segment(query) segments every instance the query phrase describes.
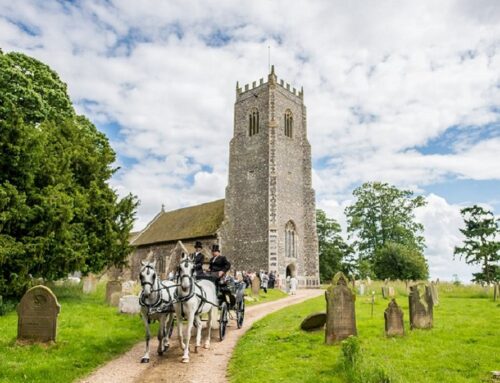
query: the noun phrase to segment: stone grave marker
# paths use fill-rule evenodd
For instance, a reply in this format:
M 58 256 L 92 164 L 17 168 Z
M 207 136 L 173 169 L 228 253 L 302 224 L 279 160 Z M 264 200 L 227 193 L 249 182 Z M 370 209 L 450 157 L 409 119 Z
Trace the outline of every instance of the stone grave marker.
M 359 285 L 358 292 L 360 296 L 363 296 L 365 293 L 365 285 L 366 284 L 362 283 Z
M 57 326 L 57 318 L 61 307 L 58 302 L 56 297 L 50 289 L 45 286 L 39 285 L 30 289 L 25 293 L 17 307 L 18 321 L 18 330 L 17 339 L 44 342 L 56 340 Z
M 389 295 L 389 291 L 387 286 L 383 286 L 381 289 L 382 291 L 382 295 L 383 299 L 388 299 Z
M 321 329 L 325 326 L 327 316 L 326 313 L 322 312 L 323 313 L 314 313 L 307 316 L 302 322 L 300 326 L 302 330 L 308 331 L 312 331 L 316 330 Z
M 355 315 L 355 294 L 349 288 L 349 281 L 342 272 L 338 272 L 332 280 L 332 285 L 325 291 L 325 297 L 327 304 L 327 315 L 325 335 L 325 343 L 330 344 L 344 340 L 351 335 L 357 335 Z
M 92 274 L 87 275 L 89 276 L 84 277 L 83 282 L 83 292 L 86 294 L 90 294 L 95 292 L 97 288 L 97 278 Z
M 139 303 L 139 297 L 135 295 L 127 295 L 120 298 L 119 301 L 118 308 L 119 306 L 119 312 L 122 313 L 133 314 L 140 313 L 141 307 Z
M 129 295 L 133 294 L 136 283 L 135 281 L 130 280 L 122 283 L 122 291 L 125 295 Z
M 256 276 L 255 276 L 252 281 L 251 288 L 253 296 L 254 295 L 259 295 L 260 287 L 260 278 L 259 278 Z
M 435 282 L 431 282 L 430 289 L 432 299 L 433 303 L 433 306 L 435 306 L 439 305 L 439 297 L 437 285 Z
M 410 287 L 409 302 L 410 324 L 410 329 L 427 329 L 433 327 L 433 303 L 430 286 L 425 285 L 424 288 L 425 288 L 423 296 L 421 298 L 418 284 Z
M 121 296 L 122 288 L 122 284 L 119 280 L 115 280 L 113 281 L 109 281 L 106 285 L 106 301 L 108 304 L 112 304 L 111 299 L 113 294 L 116 293 L 120 293 Z M 115 305 L 117 306 L 119 301 L 115 301 L 112 303 L 116 302 Z
M 387 336 L 404 336 L 404 329 L 403 312 L 394 299 L 393 298 L 384 312 L 385 326 L 385 331 Z
M 389 286 L 388 289 L 388 297 L 390 298 L 394 298 L 395 296 L 395 290 L 393 286 Z

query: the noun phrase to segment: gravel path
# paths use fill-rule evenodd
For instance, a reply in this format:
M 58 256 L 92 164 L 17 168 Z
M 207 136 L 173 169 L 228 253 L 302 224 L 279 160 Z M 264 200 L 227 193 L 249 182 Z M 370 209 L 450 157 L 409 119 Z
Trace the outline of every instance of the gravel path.
M 298 290 L 297 295 L 291 296 L 275 301 L 247 307 L 245 314 L 245 322 L 242 329 L 237 330 L 235 320 L 230 321 L 224 342 L 218 342 L 218 330 L 212 330 L 212 341 L 210 351 L 202 348 L 198 353 L 194 353 L 194 337 L 191 338 L 190 364 L 181 363 L 182 352 L 178 344 L 177 337 L 173 336 L 171 340 L 171 349 L 161 358 L 156 353 L 157 342 L 155 337 L 150 346 L 150 351 L 151 360 L 149 364 L 141 364 L 140 359 L 144 352 L 145 342 L 139 343 L 126 353 L 100 368 L 90 375 L 80 381 L 80 383 L 125 383 L 134 382 L 138 383 L 147 382 L 177 382 L 196 383 L 209 381 L 213 383 L 227 382 L 226 371 L 233 350 L 238 340 L 251 326 L 254 322 L 273 312 L 283 308 L 323 294 L 325 290 Z M 206 332 L 202 332 L 202 344 Z

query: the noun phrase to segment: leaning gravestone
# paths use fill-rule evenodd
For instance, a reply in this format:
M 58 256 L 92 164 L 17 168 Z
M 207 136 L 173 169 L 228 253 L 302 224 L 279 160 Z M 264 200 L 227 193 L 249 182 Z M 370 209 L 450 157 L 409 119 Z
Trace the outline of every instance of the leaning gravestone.
M 115 280 L 113 281 L 109 281 L 106 285 L 106 302 L 109 304 L 118 306 L 118 301 L 116 301 L 116 297 L 112 303 L 112 298 L 113 294 L 117 293 L 121 294 L 122 290 L 122 283 L 119 281 Z
M 57 326 L 57 317 L 60 311 L 60 306 L 55 296 L 49 288 L 41 285 L 32 288 L 25 293 L 17 307 L 18 319 L 18 330 L 17 339 L 44 342 L 56 340 Z
M 431 282 L 430 289 L 432 300 L 433 302 L 433 306 L 435 306 L 439 305 L 439 296 L 438 292 L 437 285 L 435 282 Z
M 305 318 L 302 322 L 300 326 L 302 330 L 308 331 L 312 331 L 316 330 L 321 329 L 323 328 L 326 322 L 327 315 L 323 312 L 324 313 L 315 313 L 311 314 Z
M 409 302 L 410 324 L 410 328 L 413 329 L 417 328 L 424 329 L 433 328 L 433 302 L 431 294 L 430 287 L 426 285 L 425 286 L 423 297 L 420 297 L 419 285 L 410 286 Z
M 325 297 L 327 304 L 327 315 L 325 335 L 325 343 L 330 344 L 343 340 L 352 335 L 357 335 L 355 315 L 355 294 L 348 288 L 348 280 L 343 273 L 338 272 L 333 279 L 332 284 L 325 292 Z
M 387 308 L 384 312 L 385 326 L 385 331 L 387 336 L 404 336 L 404 331 L 403 312 L 394 299 L 392 299 Z
M 92 274 L 87 275 L 89 276 L 84 277 L 83 282 L 83 292 L 86 294 L 90 294 L 95 292 L 97 287 L 97 281 L 96 277 Z
M 255 276 L 252 281 L 251 290 L 252 288 L 252 294 L 255 295 L 259 295 L 260 287 L 260 278 L 257 276 Z

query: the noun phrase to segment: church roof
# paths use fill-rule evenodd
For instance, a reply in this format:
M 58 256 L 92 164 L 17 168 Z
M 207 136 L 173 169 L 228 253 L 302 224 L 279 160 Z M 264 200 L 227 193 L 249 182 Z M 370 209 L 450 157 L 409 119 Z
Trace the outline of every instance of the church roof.
M 224 199 L 211 202 L 166 212 L 159 213 L 135 239 L 131 244 L 134 246 L 146 245 L 156 243 L 211 236 L 215 235 L 222 223 L 224 216 Z

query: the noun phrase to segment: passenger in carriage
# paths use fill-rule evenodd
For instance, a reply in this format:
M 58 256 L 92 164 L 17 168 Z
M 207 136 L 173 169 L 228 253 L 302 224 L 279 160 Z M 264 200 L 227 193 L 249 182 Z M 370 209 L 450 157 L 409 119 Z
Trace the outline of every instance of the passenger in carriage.
M 194 253 L 189 256 L 191 256 L 193 260 L 195 265 L 194 269 L 195 275 L 196 277 L 200 277 L 204 275 L 203 266 L 204 256 L 201 251 L 202 251 L 202 244 L 200 241 L 196 241 L 195 246 L 195 251 Z

